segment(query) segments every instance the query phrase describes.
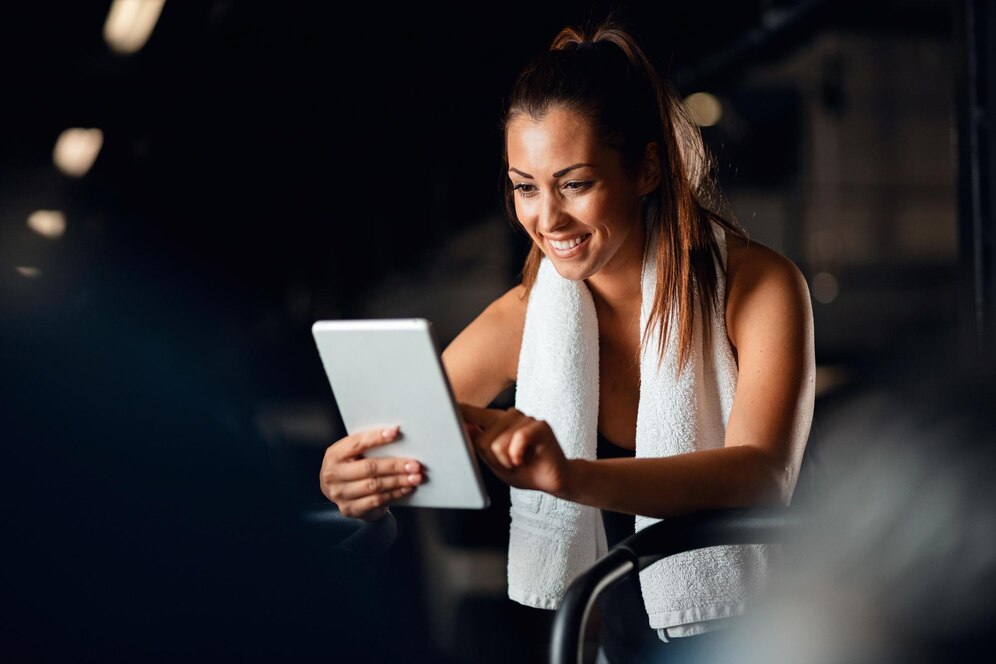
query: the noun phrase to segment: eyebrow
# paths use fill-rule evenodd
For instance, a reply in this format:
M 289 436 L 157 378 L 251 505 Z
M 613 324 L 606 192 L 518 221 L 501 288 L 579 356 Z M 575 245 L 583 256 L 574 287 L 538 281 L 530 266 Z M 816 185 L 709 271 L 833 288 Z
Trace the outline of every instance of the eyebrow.
M 594 165 L 587 163 L 577 163 L 553 173 L 553 178 L 559 178 L 571 171 L 579 168 Z M 533 179 L 533 176 L 513 167 L 509 167 L 508 170 L 517 173 L 526 178 Z

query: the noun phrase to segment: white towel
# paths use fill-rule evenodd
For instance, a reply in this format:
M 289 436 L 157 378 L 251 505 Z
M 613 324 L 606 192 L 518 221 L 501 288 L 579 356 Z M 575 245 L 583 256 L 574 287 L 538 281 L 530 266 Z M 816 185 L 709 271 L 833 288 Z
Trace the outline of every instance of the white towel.
M 547 258 L 543 258 L 529 298 L 518 367 L 515 405 L 523 413 L 548 422 L 568 458 L 595 459 L 599 405 L 598 326 L 593 298 L 584 282 L 562 278 Z M 720 305 L 713 313 L 710 348 L 704 347 L 700 315 L 696 315 L 692 355 L 676 379 L 676 324 L 671 324 L 671 335 L 662 364 L 658 367 L 659 328 L 655 327 L 640 360 L 640 391 L 636 429 L 636 457 L 662 457 L 698 450 L 722 447 L 738 374 L 725 329 L 725 231 L 714 225 L 722 259 L 718 272 L 717 294 Z M 569 584 L 608 551 L 600 510 L 539 492 L 512 488 L 508 570 L 509 598 L 536 608 L 557 609 Z M 739 545 L 695 550 L 666 558 L 640 573 L 640 583 L 650 625 L 662 637 L 703 632 L 707 621 L 741 614 L 750 593 L 764 580 L 769 546 Z M 652 251 L 642 271 L 641 336 L 646 327 L 654 295 L 656 267 Z M 636 531 L 660 520 L 636 516 Z

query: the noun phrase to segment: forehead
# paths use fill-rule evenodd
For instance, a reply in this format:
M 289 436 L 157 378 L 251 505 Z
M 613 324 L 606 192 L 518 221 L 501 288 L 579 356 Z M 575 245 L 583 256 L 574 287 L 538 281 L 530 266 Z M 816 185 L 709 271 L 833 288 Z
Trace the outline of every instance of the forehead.
M 583 115 L 558 107 L 553 107 L 541 118 L 537 119 L 523 113 L 518 114 L 507 124 L 506 143 L 509 166 L 540 176 L 549 174 L 575 163 L 604 161 L 611 150 L 600 144 L 589 121 Z

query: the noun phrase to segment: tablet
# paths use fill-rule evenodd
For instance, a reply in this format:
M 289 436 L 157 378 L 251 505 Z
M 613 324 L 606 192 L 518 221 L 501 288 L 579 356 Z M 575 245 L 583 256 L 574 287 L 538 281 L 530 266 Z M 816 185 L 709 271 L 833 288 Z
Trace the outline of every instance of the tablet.
M 313 323 L 312 333 L 337 406 L 348 434 L 400 424 L 400 435 L 395 441 L 367 450 L 366 457 L 404 457 L 417 459 L 424 468 L 424 481 L 412 493 L 390 504 L 404 506 L 442 508 L 482 509 L 491 505 L 472 443 L 467 436 L 459 409 L 441 361 L 441 352 L 430 320 L 422 318 L 404 319 L 342 320 L 324 320 Z

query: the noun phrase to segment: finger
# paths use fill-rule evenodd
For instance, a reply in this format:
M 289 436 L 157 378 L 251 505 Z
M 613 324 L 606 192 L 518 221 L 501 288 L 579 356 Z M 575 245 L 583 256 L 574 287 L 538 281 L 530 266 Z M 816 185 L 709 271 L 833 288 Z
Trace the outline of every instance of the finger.
M 331 446 L 328 451 L 336 462 L 354 458 L 362 454 L 368 449 L 394 441 L 398 437 L 399 425 L 389 427 L 378 429 L 372 429 L 352 434 Z
M 421 465 L 417 460 L 393 457 L 385 458 L 366 458 L 342 462 L 333 466 L 325 477 L 326 481 L 335 481 L 346 482 L 382 476 L 420 473 Z
M 517 427 L 525 420 L 532 420 L 530 418 L 514 408 L 510 408 L 504 411 L 499 411 L 502 415 L 496 419 L 477 436 L 476 443 L 482 447 L 486 446 L 490 448 L 493 442 L 509 429 Z
M 465 432 L 469 440 L 473 441 L 476 436 L 483 430 L 479 425 L 465 422 L 464 425 Z
M 523 464 L 529 451 L 543 429 L 547 426 L 545 422 L 538 420 L 529 423 L 516 430 L 512 437 L 508 447 L 508 453 L 512 466 L 516 467 Z
M 346 516 L 354 516 L 367 513 L 386 506 L 391 502 L 411 493 L 415 489 L 412 487 L 404 487 L 388 492 L 381 492 L 361 499 L 349 504 Z
M 342 484 L 339 491 L 340 500 L 356 500 L 382 493 L 390 493 L 402 488 L 409 488 L 421 484 L 421 474 L 411 475 L 392 475 L 368 478 Z
M 471 434 L 471 439 L 474 449 L 483 460 L 491 469 L 496 471 L 502 467 L 502 464 L 500 464 L 489 447 L 479 443 L 481 434 L 480 430 L 479 430 Z
M 508 447 L 515 431 L 533 419 L 514 409 L 509 409 L 504 416 L 483 432 L 479 438 L 479 445 L 490 450 L 497 462 L 507 469 L 512 469 L 513 465 L 508 454 Z
M 490 443 L 490 448 L 494 457 L 501 466 L 507 469 L 511 469 L 512 465 L 507 455 L 506 450 L 509 438 L 509 435 L 503 434 Z
M 503 416 L 507 412 L 499 409 L 483 408 L 478 407 L 468 404 L 460 403 L 459 406 L 464 419 L 468 422 L 486 428 L 488 427 Z

